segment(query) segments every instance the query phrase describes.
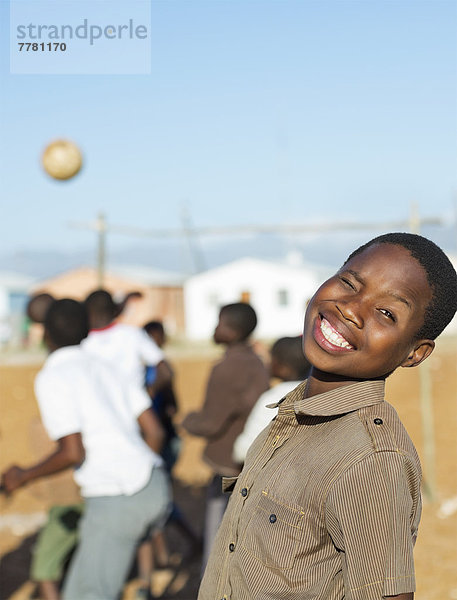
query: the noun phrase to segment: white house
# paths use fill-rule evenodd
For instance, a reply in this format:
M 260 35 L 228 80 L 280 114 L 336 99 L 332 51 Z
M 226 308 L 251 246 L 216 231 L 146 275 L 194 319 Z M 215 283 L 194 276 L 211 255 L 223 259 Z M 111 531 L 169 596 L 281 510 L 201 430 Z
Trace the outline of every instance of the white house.
M 291 335 L 298 335 L 302 333 L 304 311 L 309 300 L 321 282 L 328 277 L 331 270 L 316 265 L 273 262 L 252 258 L 244 258 L 190 277 L 184 284 L 184 296 L 186 335 L 189 339 L 210 339 L 218 319 L 219 310 L 221 306 L 232 302 L 247 301 L 256 309 L 258 324 L 255 334 L 256 338 L 271 339 Z

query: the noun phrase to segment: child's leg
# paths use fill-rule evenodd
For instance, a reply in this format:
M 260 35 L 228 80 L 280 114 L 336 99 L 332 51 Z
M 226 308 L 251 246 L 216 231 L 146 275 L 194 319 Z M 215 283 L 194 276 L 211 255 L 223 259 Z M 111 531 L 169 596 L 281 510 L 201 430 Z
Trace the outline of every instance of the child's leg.
M 71 563 L 69 573 L 64 585 L 63 598 L 67 600 L 81 600 L 99 598 L 106 600 L 115 600 L 121 592 L 130 567 L 138 541 L 150 523 L 158 522 L 165 515 L 169 505 L 169 488 L 167 478 L 161 469 L 154 468 L 149 483 L 137 493 L 130 496 L 96 497 L 86 499 L 86 508 L 80 530 L 80 543 Z
M 173 523 L 181 532 L 191 543 L 194 547 L 202 545 L 202 539 L 195 532 L 190 526 L 177 505 L 173 504 L 172 511 L 168 523 Z
M 39 584 L 40 596 L 43 600 L 56 600 L 60 597 L 59 584 L 63 574 L 63 569 L 69 555 L 77 544 L 78 534 L 77 525 L 83 509 L 82 504 L 63 506 L 55 506 L 50 509 L 47 522 L 40 533 L 33 552 L 31 571 L 31 579 Z
M 222 476 L 215 475 L 208 488 L 206 504 L 205 522 L 203 548 L 202 574 L 206 567 L 214 540 L 225 511 L 229 499 L 229 495 L 222 493 Z
M 60 595 L 60 591 L 58 583 L 55 581 L 38 581 L 39 596 L 40 600 L 60 600 L 61 596 Z
M 170 558 L 168 548 L 165 537 L 164 530 L 162 529 L 158 529 L 153 532 L 151 539 L 155 564 L 158 567 L 165 567 L 169 565 Z

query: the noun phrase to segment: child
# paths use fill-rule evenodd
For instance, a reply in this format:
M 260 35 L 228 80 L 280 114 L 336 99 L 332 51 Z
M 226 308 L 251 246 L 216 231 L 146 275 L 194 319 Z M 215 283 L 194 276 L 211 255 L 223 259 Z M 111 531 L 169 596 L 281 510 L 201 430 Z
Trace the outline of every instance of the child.
M 306 311 L 303 342 L 305 356 L 312 365 L 309 378 L 279 403 L 279 413 L 272 425 L 261 433 L 249 450 L 214 545 L 199 593 L 199 600 L 290 600 L 294 599 L 349 600 L 378 600 L 388 597 L 412 600 L 415 588 L 413 552 L 421 511 L 420 486 L 421 473 L 418 455 L 395 410 L 383 400 L 385 380 L 397 367 L 415 367 L 432 353 L 435 339 L 451 320 L 457 309 L 457 276 L 449 260 L 437 246 L 425 238 L 411 234 L 394 233 L 377 237 L 354 252 L 335 276 L 322 285 L 311 300 Z
M 122 310 L 122 306 L 117 305 L 108 291 L 101 289 L 93 292 L 86 298 L 85 305 L 89 316 L 90 332 L 83 344 L 84 350 L 90 354 L 110 362 L 133 383 L 143 388 L 144 384 L 144 371 L 146 366 L 155 366 L 157 370 L 157 382 L 161 384 L 171 380 L 171 374 L 165 362 L 163 353 L 145 331 L 138 327 L 117 322 L 116 319 Z M 134 293 L 128 297 L 138 294 Z
M 201 546 L 200 541 L 187 522 L 177 505 L 173 503 L 166 522 L 160 523 L 150 530 L 141 542 L 137 555 L 138 576 L 144 586 L 137 591 L 137 597 L 146 595 L 149 588 L 154 566 L 159 567 L 168 566 L 170 559 L 164 531 L 165 524 L 173 523 L 192 545 L 192 552 Z M 152 408 L 161 423 L 165 437 L 161 452 L 167 474 L 171 477 L 172 469 L 178 457 L 181 443 L 174 426 L 173 419 L 178 409 L 173 382 L 173 378 L 167 383 L 157 390 L 155 385 L 157 372 L 156 367 L 148 366 L 146 370 L 146 388 L 151 391 Z M 161 350 L 168 339 L 165 330 L 161 321 L 150 321 L 142 327 Z M 166 360 L 169 370 L 173 375 L 173 370 Z
M 33 550 L 30 572 L 30 578 L 38 585 L 38 593 L 41 600 L 57 600 L 61 597 L 59 587 L 64 571 L 64 567 L 76 545 L 78 536 L 77 527 L 83 508 L 83 503 L 80 501 L 73 504 L 57 505 L 50 507 L 46 524 L 41 530 Z M 56 299 L 48 293 L 38 293 L 30 297 L 26 307 L 26 315 L 33 324 L 44 324 L 47 312 Z
M 88 335 L 88 322 L 85 308 L 77 301 L 65 299 L 54 302 L 47 311 L 45 319 L 45 341 L 51 354 L 36 379 L 35 388 L 43 422 L 51 438 L 57 442 L 56 450 L 39 462 L 27 468 L 11 467 L 2 475 L 2 484 L 8 493 L 40 477 L 51 475 L 69 467 L 75 467 L 74 476 L 86 501 L 80 529 L 79 546 L 71 562 L 63 593 L 64 600 L 117 599 L 127 575 L 138 539 L 150 523 L 163 518 L 169 503 L 168 483 L 159 454 L 163 437 L 161 426 L 149 409 L 150 401 L 146 393 L 134 385 L 129 385 L 111 366 L 84 353 L 79 343 Z
M 180 446 L 180 440 L 175 429 L 173 421 L 177 411 L 177 405 L 173 382 L 174 376 L 173 370 L 168 361 L 164 359 L 170 374 L 170 380 L 162 385 L 157 390 L 157 367 L 150 365 L 146 367 L 145 385 L 151 397 L 152 403 L 152 407 L 160 421 L 165 433 L 165 440 L 162 449 L 162 457 L 165 462 L 166 469 L 170 473 L 178 457 Z M 166 342 L 167 338 L 163 324 L 159 321 L 149 321 L 143 328 L 146 333 L 161 351 Z
M 222 307 L 214 334 L 214 341 L 227 347 L 226 356 L 212 369 L 207 386 L 204 404 L 199 412 L 190 413 L 183 422 L 183 427 L 192 434 L 206 438 L 207 442 L 203 457 L 215 474 L 209 486 L 206 509 L 203 557 L 203 565 L 206 565 L 212 543 L 221 520 L 227 503 L 227 498 L 221 494 L 221 476 L 237 476 L 241 467 L 232 458 L 234 442 L 243 429 L 246 420 L 257 399 L 268 387 L 268 373 L 260 358 L 255 354 L 248 342 L 249 337 L 256 327 L 257 319 L 254 309 L 247 303 L 234 303 Z
M 280 382 L 262 394 L 249 415 L 243 431 L 235 441 L 233 454 L 234 460 L 241 464 L 245 461 L 247 450 L 260 432 L 270 423 L 274 416 L 271 405 L 276 403 L 306 378 L 310 367 L 303 355 L 301 335 L 296 337 L 284 337 L 277 340 L 273 345 L 271 349 L 270 375 L 280 380 Z
M 44 323 L 46 313 L 49 308 L 54 301 L 54 298 L 48 293 L 39 293 L 31 296 L 27 304 L 26 309 L 26 313 L 31 322 L 40 324 Z

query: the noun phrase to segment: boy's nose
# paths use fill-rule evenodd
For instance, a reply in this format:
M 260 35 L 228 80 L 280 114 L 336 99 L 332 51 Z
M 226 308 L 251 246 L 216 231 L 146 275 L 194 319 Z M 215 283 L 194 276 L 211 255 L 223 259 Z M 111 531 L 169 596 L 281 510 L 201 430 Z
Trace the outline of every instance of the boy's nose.
M 359 329 L 363 328 L 364 322 L 357 302 L 353 300 L 354 301 L 339 301 L 337 304 L 337 308 L 338 310 L 345 320 L 351 321 Z

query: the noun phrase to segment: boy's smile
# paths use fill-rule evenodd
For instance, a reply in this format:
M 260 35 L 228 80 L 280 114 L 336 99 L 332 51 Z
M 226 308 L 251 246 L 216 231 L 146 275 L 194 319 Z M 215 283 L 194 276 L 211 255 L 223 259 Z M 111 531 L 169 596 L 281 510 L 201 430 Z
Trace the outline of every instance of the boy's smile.
M 365 379 L 385 376 L 400 366 L 415 366 L 433 350 L 433 344 L 415 338 L 422 325 L 426 308 L 433 295 L 424 270 L 405 248 L 391 244 L 377 244 L 367 248 L 344 265 L 337 274 L 322 285 L 309 303 L 305 318 L 303 342 L 304 351 L 314 370 L 351 379 Z
M 344 351 L 352 351 L 355 349 L 341 333 L 336 328 L 332 326 L 331 322 L 321 315 L 317 321 L 316 319 L 314 336 L 317 343 L 323 348 L 333 352 Z

